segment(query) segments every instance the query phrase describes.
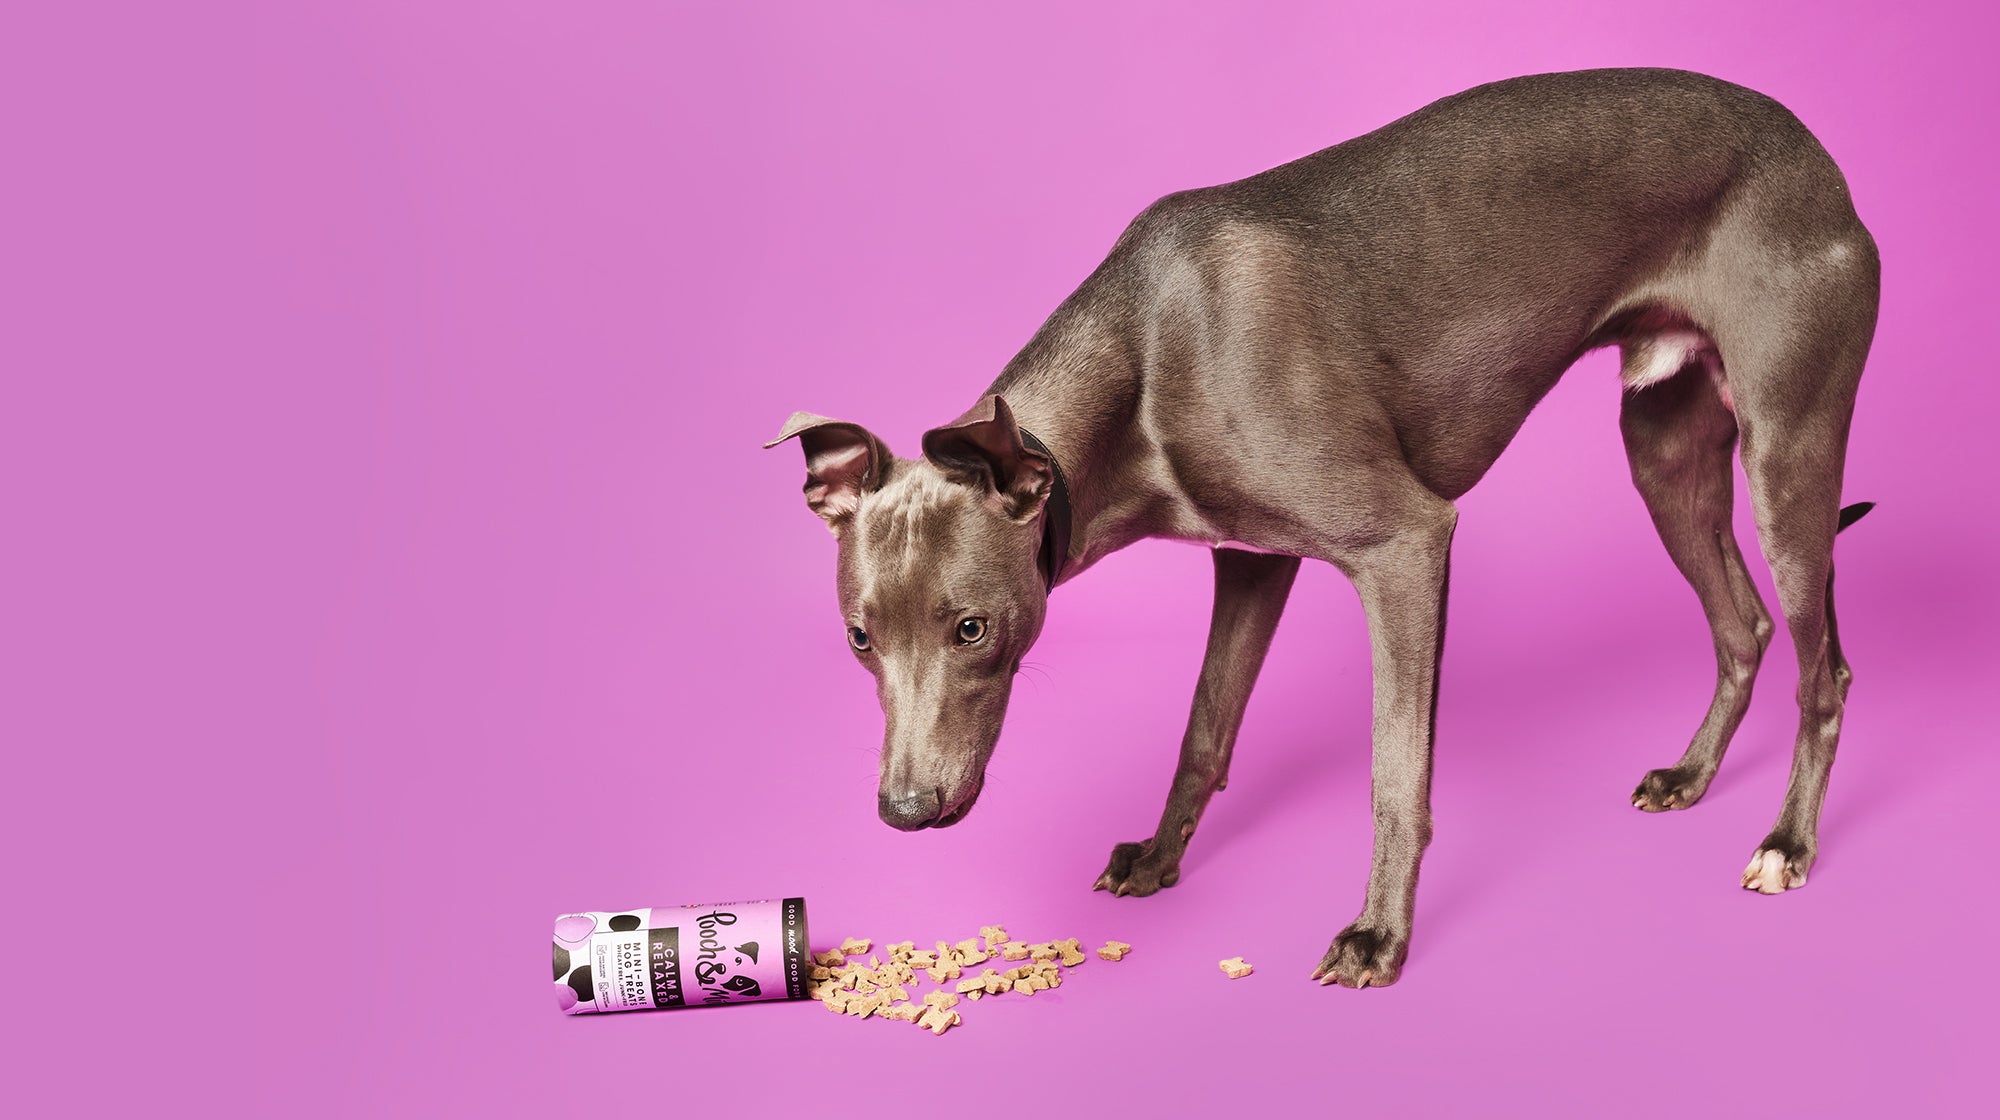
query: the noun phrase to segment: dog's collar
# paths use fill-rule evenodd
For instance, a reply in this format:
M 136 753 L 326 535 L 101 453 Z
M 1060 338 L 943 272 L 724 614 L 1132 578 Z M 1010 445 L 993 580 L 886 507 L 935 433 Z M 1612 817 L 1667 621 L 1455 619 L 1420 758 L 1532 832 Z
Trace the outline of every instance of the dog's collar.
M 1071 532 L 1071 507 L 1066 479 L 1056 458 L 1043 442 L 1025 429 L 1019 429 L 1022 440 L 1027 448 L 1047 458 L 1052 467 L 1053 484 L 1044 509 L 1043 533 L 1038 558 L 1038 564 L 1044 576 L 1046 588 L 1052 590 L 1059 578 L 1066 562 Z

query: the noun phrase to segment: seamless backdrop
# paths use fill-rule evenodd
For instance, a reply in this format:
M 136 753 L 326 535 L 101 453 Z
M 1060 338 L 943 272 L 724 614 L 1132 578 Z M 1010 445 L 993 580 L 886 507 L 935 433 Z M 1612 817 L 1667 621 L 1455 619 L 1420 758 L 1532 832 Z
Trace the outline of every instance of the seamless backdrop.
M 425 3 L 61 7 L 5 16 L 12 181 L 4 278 L 7 806 L 18 1025 L 19 1097 L 46 1108 L 291 1115 L 1189 1114 L 1970 1114 L 1993 1030 L 1993 669 L 1994 20 L 1987 5 L 1946 3 L 861 4 Z M 1321 565 L 1302 574 L 1220 794 L 1174 889 L 1142 901 L 1089 892 L 1112 844 L 1150 834 L 1170 773 L 1208 622 L 1209 560 L 1189 545 L 1143 543 L 1057 593 L 976 812 L 953 830 L 901 836 L 873 817 L 879 721 L 869 680 L 843 648 L 828 536 L 799 500 L 799 452 L 757 449 L 795 407 L 862 421 L 907 455 L 923 429 L 959 414 L 1148 201 L 1172 190 L 1236 178 L 1374 128 L 1446 93 L 1518 73 L 1612 65 L 1685 66 L 1764 90 L 1797 112 L 1839 160 L 1885 257 L 1884 307 L 1855 422 L 1846 495 L 1881 503 L 1839 546 L 1841 630 L 1857 674 L 1811 885 L 1776 900 L 1742 893 L 1735 879 L 1780 804 L 1795 717 L 1793 654 L 1781 633 L 1722 775 L 1693 812 L 1643 817 L 1626 800 L 1642 772 L 1677 758 L 1710 695 L 1708 632 L 1626 479 L 1610 354 L 1583 360 L 1461 507 L 1437 744 L 1436 823 L 1406 975 L 1387 991 L 1321 990 L 1304 977 L 1360 902 L 1369 855 L 1367 638 L 1351 589 Z M 1127 961 L 1084 965 L 1059 992 L 980 1005 L 946 1038 L 793 1005 L 563 1019 L 546 981 L 548 924 L 559 911 L 805 894 L 817 938 L 957 939 L 998 921 L 1020 936 L 1128 940 Z M 1240 953 L 1257 973 L 1225 982 L 1214 962 Z

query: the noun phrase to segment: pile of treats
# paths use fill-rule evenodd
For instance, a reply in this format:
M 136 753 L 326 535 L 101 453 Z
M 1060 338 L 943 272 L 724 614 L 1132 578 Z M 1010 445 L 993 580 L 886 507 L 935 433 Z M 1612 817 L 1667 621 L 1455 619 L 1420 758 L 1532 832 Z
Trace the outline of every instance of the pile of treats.
M 887 962 L 872 954 L 864 962 L 849 959 L 871 953 L 871 940 L 848 938 L 838 948 L 815 955 L 807 993 L 834 1013 L 912 1022 L 940 1036 L 963 1021 L 956 1008 L 962 997 L 974 1001 L 1011 992 L 1023 996 L 1062 985 L 1062 969 L 1082 964 L 1087 958 L 1077 938 L 1034 944 L 1012 941 L 1004 927 L 982 927 L 979 938 L 969 938 L 954 944 L 939 940 L 934 950 L 917 950 L 911 940 L 887 945 Z M 1103 960 L 1120 961 L 1132 946 L 1111 940 L 1095 952 Z M 939 985 L 951 984 L 954 990 L 937 989 L 913 1002 L 909 988 L 921 984 L 920 975 Z M 975 976 L 966 971 L 996 958 L 1004 962 L 1024 962 L 1010 968 L 983 967 Z

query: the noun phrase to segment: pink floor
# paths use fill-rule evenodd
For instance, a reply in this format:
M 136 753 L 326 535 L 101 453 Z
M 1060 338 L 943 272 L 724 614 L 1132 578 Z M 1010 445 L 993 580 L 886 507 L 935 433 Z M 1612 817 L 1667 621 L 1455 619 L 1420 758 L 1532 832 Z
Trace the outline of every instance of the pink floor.
M 1982 1112 L 1995 1031 L 1995 732 L 1979 701 L 1992 693 L 1994 177 L 1990 8 L 1965 4 L 1474 5 L 1018 5 L 974 19 L 888 6 L 388 3 L 288 6 L 213 25 L 69 29 L 108 77 L 50 102 L 75 117 L 66 158 L 103 161 L 94 186 L 35 198 L 43 269 L 14 302 L 53 414 L 11 440 L 26 530 L 65 547 L 24 561 L 18 612 L 23 760 L 14 821 L 33 842 L 19 890 L 39 914 L 166 914 L 143 958 L 173 964 L 161 993 L 91 1000 L 50 979 L 28 1103 L 270 1115 L 1302 1115 L 1968 1115 Z M 1144 543 L 1057 592 L 977 810 L 956 829 L 902 836 L 874 819 L 880 712 L 841 640 L 829 537 L 802 505 L 797 450 L 757 450 L 795 407 L 864 421 L 907 454 L 925 427 L 955 417 L 1152 197 L 1261 170 L 1481 81 L 1523 72 L 1633 63 L 1699 68 L 1767 91 L 1796 110 L 1841 162 L 1886 259 L 1884 309 L 1854 431 L 1846 493 L 1881 505 L 1839 545 L 1841 633 L 1857 672 L 1811 885 L 1778 899 L 1741 892 L 1736 877 L 1779 808 L 1794 725 L 1792 649 L 1781 635 L 1721 777 L 1692 812 L 1645 817 L 1626 800 L 1643 771 L 1678 757 L 1713 682 L 1706 626 L 1625 477 L 1612 358 L 1586 358 L 1461 508 L 1436 758 L 1436 821 L 1405 978 L 1380 992 L 1322 989 L 1305 976 L 1360 903 L 1369 855 L 1366 633 L 1351 589 L 1323 565 L 1303 573 L 1220 794 L 1173 890 L 1128 900 L 1089 891 L 1113 843 L 1149 834 L 1166 789 L 1207 626 L 1208 559 L 1189 545 Z M 558 912 L 784 895 L 806 895 L 817 940 L 962 938 L 995 921 L 1022 937 L 1130 941 L 1128 960 L 1082 965 L 1059 992 L 980 1003 L 946 1038 L 797 1005 L 565 1019 L 544 972 Z M 133 961 L 123 932 L 104 929 L 94 959 Z M 12 80 L 66 90 L 60 62 Z M 1238 954 L 1258 971 L 1231 983 L 1214 962 Z M 63 310 L 81 292 L 129 313 Z

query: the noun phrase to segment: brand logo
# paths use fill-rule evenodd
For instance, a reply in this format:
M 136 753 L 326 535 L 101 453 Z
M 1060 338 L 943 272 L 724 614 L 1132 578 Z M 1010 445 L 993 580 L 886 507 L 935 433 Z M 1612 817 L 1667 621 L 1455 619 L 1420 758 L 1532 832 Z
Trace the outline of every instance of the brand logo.
M 698 940 L 694 972 L 698 984 L 704 991 L 703 1002 L 708 1004 L 757 999 L 761 994 L 761 986 L 753 976 L 731 973 L 732 965 L 741 967 L 747 959 L 752 964 L 757 963 L 760 950 L 759 942 L 749 941 L 726 949 L 719 931 L 736 923 L 738 917 L 732 912 L 716 910 L 697 918 Z

